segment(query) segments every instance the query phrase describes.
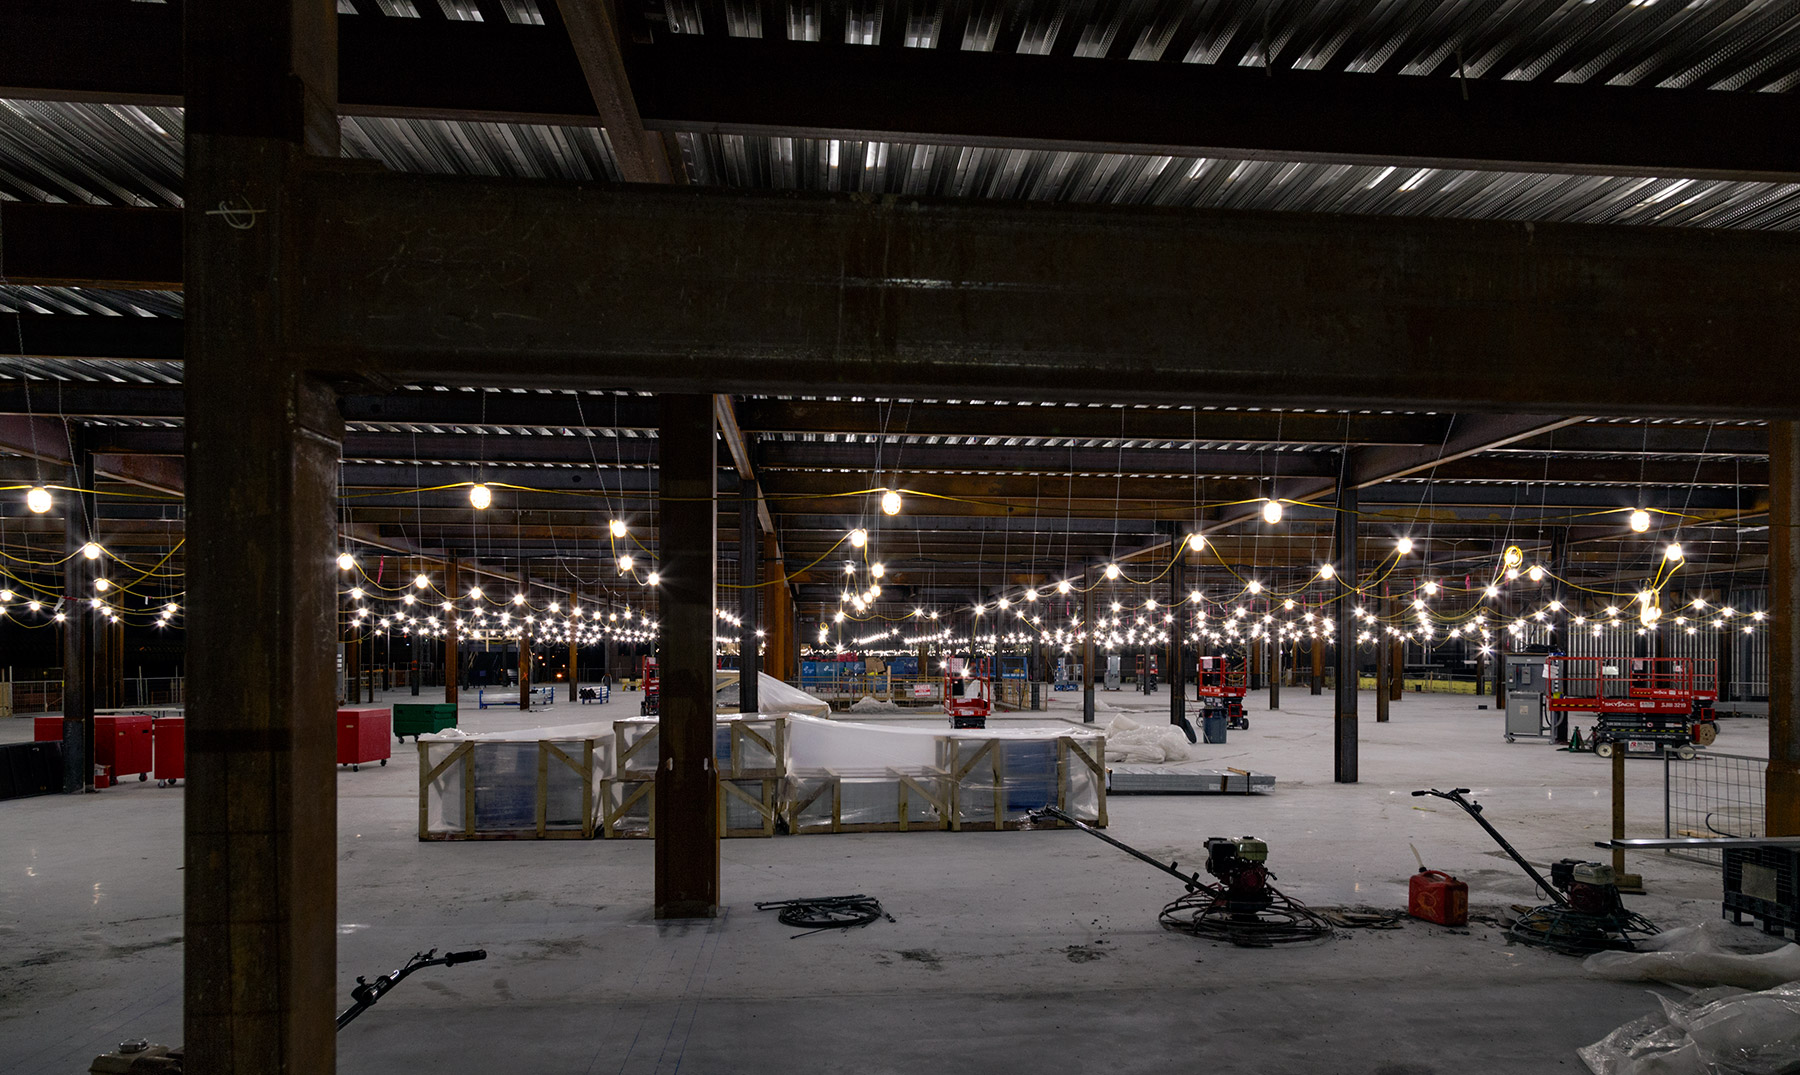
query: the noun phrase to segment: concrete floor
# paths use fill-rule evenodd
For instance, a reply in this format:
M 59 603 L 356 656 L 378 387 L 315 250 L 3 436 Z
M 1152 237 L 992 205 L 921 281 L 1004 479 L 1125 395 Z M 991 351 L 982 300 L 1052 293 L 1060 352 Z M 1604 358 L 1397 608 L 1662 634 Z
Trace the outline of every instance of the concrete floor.
M 646 841 L 421 843 L 415 839 L 417 760 L 410 742 L 389 766 L 340 771 L 339 1001 L 346 1003 L 355 976 L 394 968 L 416 949 L 486 947 L 487 962 L 421 972 L 340 1035 L 339 1071 L 375 1073 L 427 1064 L 436 1072 L 774 1073 L 1214 1070 L 1369 1075 L 1584 1070 L 1573 1051 L 1654 1005 L 1642 986 L 1587 979 L 1576 960 L 1506 944 L 1495 927 L 1448 930 L 1413 921 L 1400 931 L 1342 936 L 1320 947 L 1246 951 L 1160 930 L 1156 911 L 1179 892 L 1169 880 L 1081 832 L 870 834 L 725 841 L 721 858 L 725 911 L 716 922 L 660 925 L 650 919 L 652 846 Z M 1363 696 L 1361 784 L 1331 784 L 1330 698 L 1286 689 L 1280 713 L 1251 698 L 1252 728 L 1207 751 L 1207 760 L 1276 774 L 1276 791 L 1253 797 L 1112 797 L 1112 834 L 1152 853 L 1198 866 L 1205 836 L 1255 834 L 1267 840 L 1280 887 L 1310 904 L 1402 907 L 1415 844 L 1427 863 L 1466 879 L 1476 911 L 1531 900 L 1530 883 L 1471 820 L 1440 800 L 1410 798 L 1413 788 L 1471 786 L 1497 826 L 1534 862 L 1590 853 L 1609 825 L 1608 763 L 1534 742 L 1503 743 L 1499 715 L 1466 698 L 1409 695 L 1386 726 L 1373 723 L 1374 698 Z M 74 1075 L 97 1053 L 128 1037 L 181 1040 L 181 791 L 147 782 L 82 797 L 49 796 L 0 804 L 0 1073 Z M 1667 928 L 1719 915 L 1717 869 L 1649 853 L 1633 857 L 1651 892 L 1628 902 Z M 876 894 L 899 922 L 795 939 L 754 901 L 853 892 Z M 562 703 L 542 715 L 467 708 L 469 730 L 565 723 L 636 714 L 636 698 L 622 693 L 606 708 Z M 1629 804 L 1634 834 L 1661 835 L 1661 763 L 1632 762 Z M 1726 720 L 1716 750 L 1764 754 L 1765 722 Z M 1108 705 L 1166 711 L 1167 695 L 1103 694 Z M 28 719 L 0 724 L 0 738 L 30 738 Z

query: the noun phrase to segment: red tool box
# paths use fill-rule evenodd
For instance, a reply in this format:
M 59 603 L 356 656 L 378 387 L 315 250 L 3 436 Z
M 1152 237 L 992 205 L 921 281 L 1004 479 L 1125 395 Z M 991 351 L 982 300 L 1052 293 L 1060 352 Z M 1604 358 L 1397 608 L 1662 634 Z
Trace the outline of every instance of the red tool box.
M 172 786 L 177 781 L 185 778 L 185 720 L 181 717 L 162 717 L 154 720 L 152 728 L 153 760 L 153 774 L 160 787 Z
M 1412 917 L 1448 926 L 1465 926 L 1468 920 L 1467 899 L 1467 884 L 1444 872 L 1422 869 L 1410 877 L 1408 912 Z
M 59 716 L 39 716 L 34 718 L 34 741 L 41 742 L 60 742 L 63 737 L 63 718 Z
M 106 770 L 110 779 L 104 782 L 96 778 L 96 787 L 105 787 L 118 782 L 125 776 L 137 775 L 141 781 L 147 779 L 152 770 L 152 717 L 145 713 L 94 716 L 94 764 Z M 64 717 L 53 716 L 34 718 L 34 740 L 39 741 L 62 741 Z
M 340 708 L 337 712 L 337 764 L 350 766 L 355 771 L 359 770 L 360 764 L 379 761 L 384 767 L 391 755 L 392 733 L 391 707 L 356 706 Z

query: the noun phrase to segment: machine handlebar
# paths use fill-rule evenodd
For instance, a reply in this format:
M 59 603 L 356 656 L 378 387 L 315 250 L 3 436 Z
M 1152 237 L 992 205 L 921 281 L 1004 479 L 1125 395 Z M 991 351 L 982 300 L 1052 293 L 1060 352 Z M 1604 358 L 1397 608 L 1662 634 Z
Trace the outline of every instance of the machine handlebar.
M 460 963 L 485 960 L 487 956 L 485 950 L 477 949 L 461 952 L 447 953 L 444 957 L 444 965 L 453 966 Z

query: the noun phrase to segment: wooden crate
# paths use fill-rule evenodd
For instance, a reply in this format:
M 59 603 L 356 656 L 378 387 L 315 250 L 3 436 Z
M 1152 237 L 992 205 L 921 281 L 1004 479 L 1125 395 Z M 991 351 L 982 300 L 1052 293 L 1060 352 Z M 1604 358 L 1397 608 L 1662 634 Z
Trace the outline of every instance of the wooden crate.
M 1074 813 L 1077 800 L 1090 793 L 1096 807 L 1090 820 L 1103 828 L 1107 822 L 1105 803 L 1104 739 L 1094 739 L 1091 752 L 1076 737 L 1062 736 L 1047 740 L 945 736 L 939 739 L 940 764 L 950 775 L 950 828 L 954 831 L 995 831 L 1027 827 L 1029 811 L 1051 804 Z
M 787 776 L 788 760 L 787 722 L 784 716 L 716 720 L 715 725 L 715 759 L 721 779 L 781 778 Z M 646 781 L 655 779 L 659 753 L 658 720 L 633 718 L 615 722 L 617 777 L 624 780 Z
M 782 812 L 782 780 L 772 777 L 724 778 L 718 782 L 719 834 L 725 838 L 774 837 Z M 603 781 L 599 822 L 601 835 L 607 838 L 655 838 L 655 811 L 654 780 L 616 780 Z
M 598 833 L 603 777 L 609 762 L 610 744 L 602 735 L 579 739 L 524 741 L 504 740 L 422 741 L 417 744 L 420 753 L 419 836 L 421 840 L 546 839 L 594 838 Z
M 882 774 L 843 774 L 832 770 L 789 779 L 784 810 L 788 831 L 793 834 L 870 832 L 941 831 L 949 827 L 951 812 L 949 773 L 940 769 L 918 772 L 889 769 Z

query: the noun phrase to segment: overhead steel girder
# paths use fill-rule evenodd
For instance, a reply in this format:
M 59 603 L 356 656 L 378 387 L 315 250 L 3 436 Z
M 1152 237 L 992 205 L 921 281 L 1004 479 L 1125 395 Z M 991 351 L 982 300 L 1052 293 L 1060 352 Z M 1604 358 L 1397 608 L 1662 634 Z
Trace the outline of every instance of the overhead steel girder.
M 1012 437 L 1150 441 L 1248 442 L 1338 446 L 1344 444 L 1439 444 L 1445 435 L 1447 416 L 1423 414 L 1351 414 L 1253 410 L 1223 410 L 1205 405 L 1189 407 L 1132 405 L 950 402 L 750 399 L 737 404 L 740 423 L 745 431 L 876 435 Z
M 294 189 L 295 256 L 308 267 L 309 301 L 293 314 L 295 356 L 326 375 L 742 393 L 878 393 L 1138 402 L 1148 390 L 1235 405 L 1773 417 L 1800 411 L 1800 383 L 1789 377 L 1789 342 L 1800 334 L 1800 236 L 1768 233 L 922 200 L 396 175 L 322 167 Z
M 1591 174 L 1679 176 L 1790 181 L 1800 160 L 1800 103 L 1777 94 L 1259 68 L 1232 64 L 1108 61 L 950 48 L 858 48 L 712 35 L 666 34 L 626 54 L 644 125 L 654 130 L 1076 151 Z

